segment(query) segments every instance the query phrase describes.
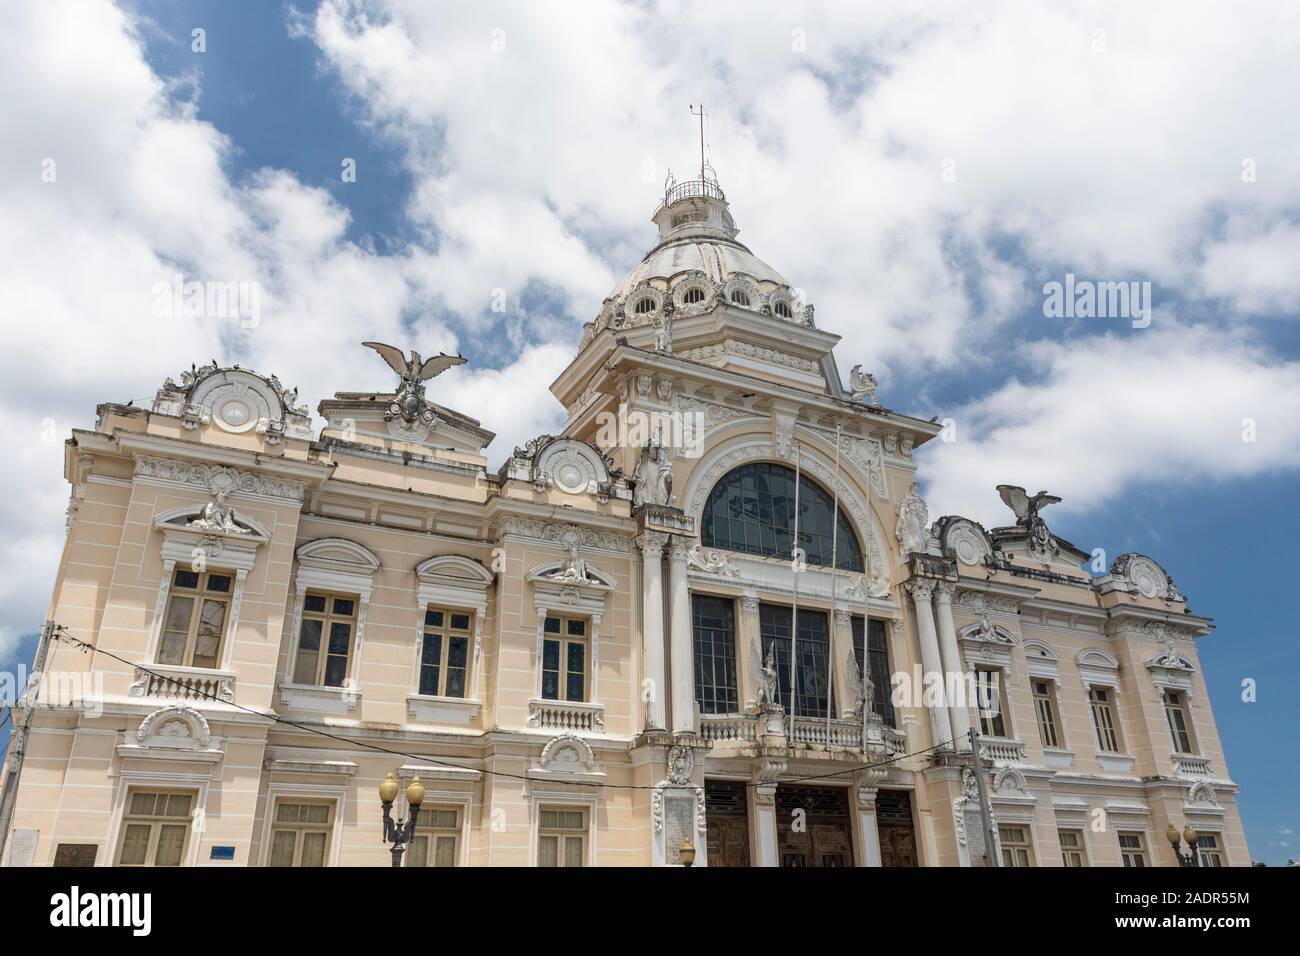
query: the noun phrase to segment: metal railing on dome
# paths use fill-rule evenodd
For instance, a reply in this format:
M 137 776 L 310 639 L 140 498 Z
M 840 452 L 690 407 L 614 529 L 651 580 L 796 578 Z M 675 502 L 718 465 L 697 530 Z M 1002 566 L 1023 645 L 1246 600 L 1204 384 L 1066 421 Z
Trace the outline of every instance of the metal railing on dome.
M 674 203 L 683 199 L 695 197 L 716 199 L 726 201 L 725 195 L 716 181 L 707 179 L 686 181 L 674 184 L 667 189 L 661 208 Z

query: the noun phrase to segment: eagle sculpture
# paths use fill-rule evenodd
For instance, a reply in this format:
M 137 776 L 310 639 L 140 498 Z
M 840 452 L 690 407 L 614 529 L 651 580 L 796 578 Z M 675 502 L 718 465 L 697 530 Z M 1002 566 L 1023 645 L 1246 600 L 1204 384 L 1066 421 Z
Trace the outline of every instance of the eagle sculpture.
M 1003 502 L 1015 513 L 1018 525 L 1028 528 L 1033 526 L 1041 509 L 1052 504 L 1059 503 L 1062 499 L 1043 490 L 1030 498 L 1023 487 L 1007 485 L 995 486 Z
M 409 357 L 403 355 L 402 351 L 392 345 L 376 342 L 366 341 L 363 345 L 376 351 L 401 378 L 401 383 L 383 419 L 387 422 L 398 416 L 409 425 L 422 421 L 430 425 L 436 417 L 426 400 L 423 382 L 433 378 L 450 368 L 465 363 L 466 359 L 458 355 L 450 356 L 441 353 L 435 357 L 423 361 L 418 351 L 411 350 Z

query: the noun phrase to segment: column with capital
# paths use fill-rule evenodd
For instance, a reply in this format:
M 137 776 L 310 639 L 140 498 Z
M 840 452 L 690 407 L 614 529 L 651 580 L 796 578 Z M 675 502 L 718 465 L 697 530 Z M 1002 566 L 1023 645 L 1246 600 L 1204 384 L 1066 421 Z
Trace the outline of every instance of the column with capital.
M 855 782 L 859 844 L 861 848 L 860 866 L 878 867 L 882 865 L 876 810 L 877 787 L 887 774 L 883 769 L 871 769 L 859 775 Z
M 672 695 L 671 728 L 674 733 L 695 731 L 695 699 L 693 645 L 687 559 L 689 548 L 685 539 L 675 536 L 669 547 L 670 658 L 672 678 Z
M 952 599 L 955 588 L 952 583 L 939 582 L 935 590 L 935 600 L 940 652 L 946 683 L 956 683 L 956 675 L 960 675 L 964 688 L 966 670 L 957 639 L 952 611 Z M 948 715 L 955 749 L 969 749 L 968 731 L 971 725 L 971 716 L 964 695 L 948 699 Z
M 848 608 L 836 608 L 833 613 L 834 626 L 829 654 L 832 683 L 839 706 L 840 712 L 831 716 L 838 717 L 852 709 L 857 702 L 851 689 L 851 683 L 846 672 L 847 662 L 853 650 L 852 615 Z M 872 701 L 867 700 L 864 707 L 868 712 L 871 708 Z M 866 680 L 866 673 L 861 673 L 858 678 Z M 866 625 L 864 622 L 864 642 Z
M 641 613 L 643 666 L 642 671 L 642 689 L 645 729 L 666 730 L 665 708 L 664 605 L 662 575 L 662 558 L 667 536 L 661 532 L 646 531 L 638 539 L 642 560 L 643 599 Z
M 914 579 L 905 584 L 911 596 L 916 615 L 923 670 L 922 686 L 913 690 L 921 693 L 920 705 L 928 712 L 932 734 L 932 742 L 936 745 L 950 740 L 951 730 L 949 721 L 943 706 L 943 669 L 931 600 L 935 582 L 927 579 Z M 927 685 L 936 679 L 939 684 L 937 691 L 938 700 L 936 705 L 934 692 L 926 693 Z
M 779 867 L 779 827 L 783 823 L 777 819 L 776 808 L 777 780 L 787 769 L 787 760 L 772 758 L 762 758 L 755 769 L 751 794 L 751 801 L 754 813 L 752 822 L 753 836 L 752 844 L 755 849 L 754 865 L 761 867 Z

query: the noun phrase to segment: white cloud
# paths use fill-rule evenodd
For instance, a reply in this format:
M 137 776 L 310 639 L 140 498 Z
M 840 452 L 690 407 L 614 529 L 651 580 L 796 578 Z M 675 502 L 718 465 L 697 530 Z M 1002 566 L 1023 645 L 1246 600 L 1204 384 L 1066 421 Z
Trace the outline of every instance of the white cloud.
M 1235 477 L 1300 466 L 1300 423 L 1292 412 L 1300 406 L 1300 362 L 1273 360 L 1245 341 L 1203 328 L 1154 328 L 1148 332 L 1114 334 L 1065 345 L 1035 345 L 1032 357 L 1042 379 L 1027 383 L 1013 379 L 951 413 L 956 425 L 956 442 L 935 441 L 923 447 L 921 468 L 933 514 L 962 514 L 987 522 L 1006 523 L 1007 515 L 993 488 L 1001 482 L 1048 490 L 1064 498 L 1060 511 L 1084 511 L 1102 505 L 1129 488 Z

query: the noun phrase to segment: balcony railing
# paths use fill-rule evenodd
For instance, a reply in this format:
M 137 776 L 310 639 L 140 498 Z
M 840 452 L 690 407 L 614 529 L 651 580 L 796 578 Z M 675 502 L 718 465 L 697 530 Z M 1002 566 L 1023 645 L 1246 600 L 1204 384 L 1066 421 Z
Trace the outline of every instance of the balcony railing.
M 801 745 L 805 744 L 864 749 L 864 727 L 861 719 L 833 719 L 828 722 L 825 718 L 809 717 L 795 717 L 790 721 L 789 738 L 792 745 Z
M 1210 773 L 1210 763 L 1208 757 L 1176 753 L 1172 755 L 1176 773 L 1187 776 L 1208 777 Z
M 1004 764 L 1008 763 L 1019 764 L 1027 763 L 1027 754 L 1025 744 L 1020 740 L 982 738 L 982 755 L 996 764 Z
M 725 195 L 716 181 L 712 180 L 693 180 L 676 183 L 666 190 L 664 199 L 661 207 L 670 205 L 683 199 L 695 197 L 716 199 L 725 201 Z
M 603 707 L 597 704 L 551 700 L 535 699 L 530 701 L 528 723 L 529 728 L 582 733 L 604 733 L 604 720 Z
M 758 717 L 754 715 L 720 714 L 701 714 L 701 736 L 707 740 L 720 743 L 731 742 L 753 742 L 757 737 Z
M 234 673 L 209 669 L 152 664 L 146 668 L 137 667 L 130 692 L 131 696 L 200 701 L 234 702 Z

